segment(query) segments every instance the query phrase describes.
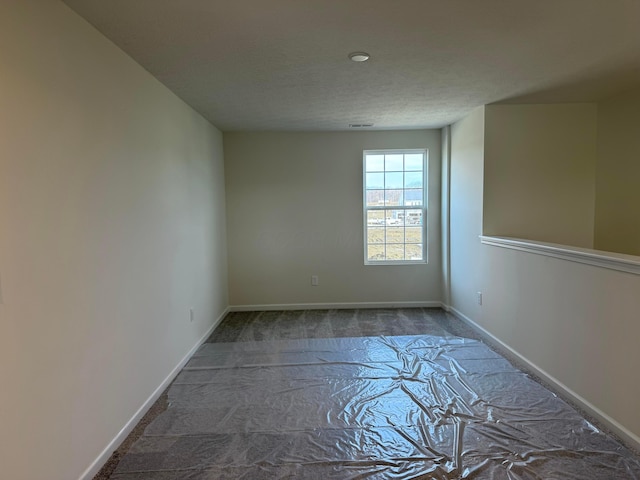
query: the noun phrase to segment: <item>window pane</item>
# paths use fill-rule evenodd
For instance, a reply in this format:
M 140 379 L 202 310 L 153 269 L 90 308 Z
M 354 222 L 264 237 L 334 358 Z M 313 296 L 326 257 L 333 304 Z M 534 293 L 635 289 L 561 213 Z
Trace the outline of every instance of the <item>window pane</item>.
M 415 209 L 417 210 L 407 210 L 406 213 L 406 225 L 422 225 L 422 224 L 423 218 L 422 220 L 423 210 L 419 210 Z
M 390 189 L 401 189 L 404 187 L 403 182 L 403 172 L 394 172 L 392 173 L 385 173 L 385 187 L 383 188 Z
M 385 171 L 403 171 L 403 154 L 393 154 L 391 155 L 385 155 Z
M 366 172 L 375 172 L 373 171 L 379 172 L 384 171 L 384 155 L 366 155 Z
M 366 198 L 367 206 L 384 206 L 384 190 L 366 190 Z
M 367 243 L 372 244 L 384 243 L 385 235 L 385 227 L 367 227 Z
M 379 260 L 385 260 L 385 250 L 384 245 L 375 245 L 369 244 L 367 247 L 367 256 L 368 260 L 372 261 Z
M 423 202 L 423 189 L 408 189 L 404 191 L 404 205 L 409 206 L 422 206 Z
M 423 255 L 422 250 L 423 248 L 421 244 L 406 244 L 406 260 L 423 260 Z
M 386 210 L 386 224 L 392 226 L 400 226 L 404 225 L 404 220 L 405 210 Z
M 404 188 L 423 188 L 423 175 L 421 171 L 419 172 L 407 172 L 403 175 L 405 175 L 405 181 Z
M 366 189 L 384 189 L 384 173 L 366 173 Z
M 389 245 L 390 243 L 399 244 L 404 243 L 404 227 L 387 226 L 386 231 L 386 241 Z
M 398 245 L 387 245 L 386 252 L 386 260 L 405 260 L 404 245 L 402 244 Z
M 422 227 L 407 227 L 405 233 L 406 243 L 422 243 Z
M 384 225 L 385 223 L 385 211 L 381 210 L 377 210 L 379 211 L 368 211 L 367 214 L 367 224 L 370 225 Z
M 405 170 L 410 171 L 419 170 L 423 170 L 423 154 L 405 154 Z
M 403 190 L 385 190 L 385 205 L 390 206 L 399 206 L 403 205 Z
M 365 151 L 364 173 L 365 219 L 365 263 L 383 263 L 387 262 L 410 263 L 422 263 L 426 261 L 426 255 L 422 252 L 426 245 L 426 221 L 425 196 L 427 192 L 427 184 L 425 166 L 426 155 L 421 151 L 384 150 L 380 151 Z

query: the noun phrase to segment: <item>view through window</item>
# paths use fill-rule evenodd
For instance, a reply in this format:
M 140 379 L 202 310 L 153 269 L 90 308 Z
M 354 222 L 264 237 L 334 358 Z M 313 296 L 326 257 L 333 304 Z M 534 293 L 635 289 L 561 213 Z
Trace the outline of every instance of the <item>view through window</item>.
M 364 150 L 364 190 L 365 264 L 416 263 L 426 263 L 426 203 L 425 199 L 427 154 L 426 150 Z

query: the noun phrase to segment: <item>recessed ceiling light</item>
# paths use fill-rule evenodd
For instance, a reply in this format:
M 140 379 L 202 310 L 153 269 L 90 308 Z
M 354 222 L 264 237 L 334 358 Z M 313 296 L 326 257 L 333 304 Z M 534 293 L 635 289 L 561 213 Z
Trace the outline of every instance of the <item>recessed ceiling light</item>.
M 349 58 L 353 61 L 356 62 L 363 62 L 367 61 L 370 57 L 371 56 L 367 53 L 363 52 L 354 52 L 349 54 Z

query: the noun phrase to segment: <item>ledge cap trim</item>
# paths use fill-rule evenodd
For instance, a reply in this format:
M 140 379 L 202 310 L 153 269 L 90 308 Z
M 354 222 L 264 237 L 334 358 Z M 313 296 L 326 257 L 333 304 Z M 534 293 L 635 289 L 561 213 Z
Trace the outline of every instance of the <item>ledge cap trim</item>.
M 637 275 L 640 275 L 640 257 L 636 256 L 563 245 L 509 237 L 481 236 L 479 237 L 482 244 L 522 251 L 535 254 L 547 256 L 577 263 L 585 264 L 624 272 Z

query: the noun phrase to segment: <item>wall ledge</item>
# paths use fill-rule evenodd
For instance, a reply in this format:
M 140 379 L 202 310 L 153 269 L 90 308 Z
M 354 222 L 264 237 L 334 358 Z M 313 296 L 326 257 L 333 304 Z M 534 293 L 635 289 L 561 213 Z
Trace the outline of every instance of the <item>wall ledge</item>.
M 479 237 L 482 244 L 517 250 L 583 264 L 620 271 L 636 275 L 640 275 L 640 257 L 636 256 L 615 253 L 570 246 L 544 242 L 507 237 L 484 236 Z

